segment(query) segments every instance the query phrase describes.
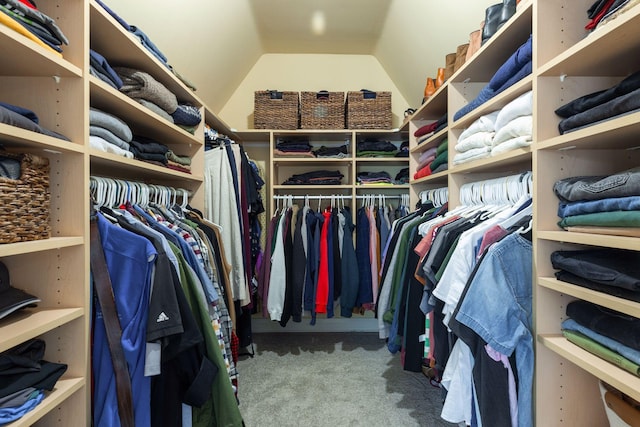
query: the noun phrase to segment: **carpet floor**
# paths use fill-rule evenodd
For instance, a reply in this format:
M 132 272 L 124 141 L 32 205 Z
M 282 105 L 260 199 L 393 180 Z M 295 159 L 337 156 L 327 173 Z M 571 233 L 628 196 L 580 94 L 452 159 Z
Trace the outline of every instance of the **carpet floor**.
M 432 386 L 423 374 L 404 371 L 400 363 L 400 356 L 390 354 L 382 340 L 372 333 L 254 333 L 254 357 L 241 356 L 238 364 L 240 409 L 247 427 L 277 426 L 281 427 L 292 426 L 426 426 L 430 427 L 455 426 L 441 420 L 439 415 L 442 408 L 440 389 Z

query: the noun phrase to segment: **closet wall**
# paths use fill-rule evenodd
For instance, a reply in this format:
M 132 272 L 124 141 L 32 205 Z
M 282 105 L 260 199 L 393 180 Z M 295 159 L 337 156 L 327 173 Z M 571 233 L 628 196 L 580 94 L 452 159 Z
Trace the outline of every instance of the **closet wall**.
M 345 92 L 366 89 L 392 92 L 392 112 L 393 116 L 392 127 L 398 127 L 403 119 L 403 112 L 409 105 L 394 82 L 386 72 L 376 57 L 371 55 L 292 54 L 265 54 L 260 57 L 220 112 L 220 116 L 236 129 L 253 129 L 254 91 L 272 89 L 298 91 L 317 91 L 324 90 Z

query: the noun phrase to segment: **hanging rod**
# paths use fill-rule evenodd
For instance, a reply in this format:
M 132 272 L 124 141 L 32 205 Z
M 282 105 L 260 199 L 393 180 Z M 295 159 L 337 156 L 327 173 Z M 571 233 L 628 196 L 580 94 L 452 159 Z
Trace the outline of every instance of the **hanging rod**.
M 334 199 L 350 199 L 354 196 L 348 195 L 317 195 L 301 196 L 297 195 L 293 196 L 283 195 L 274 195 L 274 200 L 288 200 L 286 199 L 295 200 L 306 200 Z M 354 197 L 358 200 L 362 199 L 371 198 L 382 196 L 386 199 L 400 199 L 403 197 L 400 195 L 393 195 L 393 196 L 374 194 L 369 195 L 358 195 Z

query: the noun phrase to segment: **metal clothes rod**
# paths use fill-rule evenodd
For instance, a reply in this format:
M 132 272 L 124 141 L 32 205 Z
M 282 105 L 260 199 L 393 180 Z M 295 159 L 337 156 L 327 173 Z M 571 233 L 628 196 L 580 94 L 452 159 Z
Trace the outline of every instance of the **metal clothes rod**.
M 350 199 L 354 196 L 346 195 L 326 195 L 318 196 L 320 195 L 301 196 L 297 195 L 293 196 L 281 195 L 275 195 L 274 198 L 276 200 L 306 200 L 334 199 Z M 354 197 L 359 200 L 369 198 L 374 198 L 380 196 L 377 194 L 370 195 L 358 195 Z M 400 199 L 403 197 L 401 195 L 397 195 L 393 196 L 381 195 L 386 199 Z

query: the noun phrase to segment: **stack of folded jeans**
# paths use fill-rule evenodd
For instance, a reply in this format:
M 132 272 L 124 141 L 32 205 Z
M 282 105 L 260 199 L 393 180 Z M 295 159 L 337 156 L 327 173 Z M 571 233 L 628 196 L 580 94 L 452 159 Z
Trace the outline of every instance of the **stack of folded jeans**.
M 357 142 L 357 157 L 394 157 L 397 153 L 398 149 L 394 144 L 389 141 L 370 138 Z
M 570 318 L 562 322 L 562 331 L 566 338 L 578 346 L 637 376 L 640 376 L 640 319 L 585 301 L 578 300 L 572 302 L 567 305 L 566 313 Z
M 555 273 L 557 279 L 563 281 L 618 297 L 640 302 L 640 252 L 612 249 L 591 249 L 589 250 L 563 251 L 552 252 L 551 262 L 554 269 L 559 270 Z
M 36 113 L 23 107 L 11 104 L 0 102 L 0 122 L 9 125 L 61 139 L 68 141 L 71 141 L 67 137 L 43 127 L 39 124 L 39 119 Z
M 98 78 L 112 87 L 118 90 L 124 85 L 120 77 L 110 65 L 105 58 L 94 50 L 90 49 L 90 74 Z
M 96 149 L 129 158 L 133 158 L 130 145 L 132 138 L 132 132 L 128 125 L 121 119 L 113 115 L 91 107 L 89 116 L 90 128 L 90 145 Z
M 563 118 L 558 125 L 560 134 L 570 132 L 629 113 L 636 111 L 640 108 L 640 71 L 637 71 L 614 86 L 608 89 L 594 92 L 578 98 L 558 108 L 554 113 Z
M 154 140 L 142 136 L 134 135 L 130 145 L 130 149 L 135 158 L 147 162 L 161 166 L 168 166 L 167 153 L 170 149 L 165 145 Z
M 308 139 L 291 139 L 293 140 L 278 139 L 275 149 L 274 154 L 278 156 L 310 157 L 315 157 L 312 151 L 312 147 Z
M 294 174 L 283 183 L 283 185 L 340 185 L 341 181 L 344 176 L 338 171 L 319 170 L 317 171 L 313 171 L 301 174 Z
M 358 184 L 363 185 L 371 184 L 388 185 L 392 185 L 393 183 L 390 175 L 387 171 L 369 172 L 364 171 L 357 174 L 357 180 Z
M 448 140 L 446 137 L 438 146 L 437 148 L 432 148 L 426 151 L 420 156 L 417 171 L 414 175 L 414 179 L 417 179 L 425 177 L 444 171 L 448 169 Z
M 394 183 L 398 185 L 407 184 L 409 183 L 409 169 L 408 167 L 400 170 L 396 175 L 394 179 Z
M 524 78 L 532 73 L 532 39 L 530 35 L 528 40 L 516 50 L 508 60 L 503 63 L 490 80 L 488 84 L 481 90 L 478 96 L 454 114 L 454 120 L 457 120 L 467 114 Z
M 556 182 L 553 188 L 555 194 L 560 200 L 558 211 L 558 215 L 561 219 L 558 225 L 570 231 L 633 236 L 640 236 L 640 172 L 640 167 L 607 176 L 582 176 L 563 179 Z
M 62 48 L 63 43 L 68 45 L 68 40 L 62 31 L 56 24 L 53 18 L 41 12 L 31 0 L 2 0 L 0 3 L 0 24 L 6 26 L 23 35 L 49 51 L 61 56 Z
M 346 158 L 348 155 L 348 145 L 342 145 L 337 147 L 330 147 L 322 146 L 318 149 L 313 151 L 314 155 L 319 158 Z

